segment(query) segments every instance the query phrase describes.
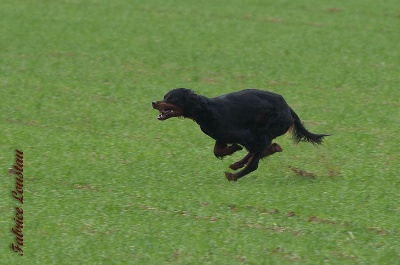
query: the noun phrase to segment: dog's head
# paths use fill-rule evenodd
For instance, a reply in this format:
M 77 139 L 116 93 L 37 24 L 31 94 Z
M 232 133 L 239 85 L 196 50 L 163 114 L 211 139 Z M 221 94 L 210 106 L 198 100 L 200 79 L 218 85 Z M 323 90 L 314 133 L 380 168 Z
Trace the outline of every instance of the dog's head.
M 164 97 L 163 101 L 152 101 L 152 107 L 160 112 L 158 116 L 158 120 L 165 120 L 174 117 L 189 117 L 191 106 L 196 100 L 196 94 L 192 90 L 184 88 L 177 88 L 168 92 Z

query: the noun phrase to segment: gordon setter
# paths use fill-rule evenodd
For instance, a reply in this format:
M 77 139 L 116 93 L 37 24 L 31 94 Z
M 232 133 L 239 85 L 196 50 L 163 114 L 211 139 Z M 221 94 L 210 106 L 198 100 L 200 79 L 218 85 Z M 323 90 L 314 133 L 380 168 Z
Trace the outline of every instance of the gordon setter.
M 290 108 L 282 96 L 275 93 L 253 89 L 247 89 L 213 98 L 209 98 L 196 94 L 192 90 L 184 88 L 177 88 L 168 92 L 162 101 L 153 101 L 151 106 L 159 111 L 158 120 L 166 120 L 172 117 L 179 117 L 190 118 L 196 122 L 204 133 L 215 139 L 214 153 L 217 158 L 222 158 L 244 148 L 248 149 L 248 154 L 242 159 L 230 165 L 231 170 L 244 169 L 235 173 L 224 172 L 228 181 L 235 181 L 258 168 L 259 160 L 282 150 L 278 143 L 272 143 L 272 140 L 290 130 L 296 142 L 304 141 L 314 144 L 321 144 L 325 136 L 329 134 L 313 134 L 306 129 L 296 113 Z

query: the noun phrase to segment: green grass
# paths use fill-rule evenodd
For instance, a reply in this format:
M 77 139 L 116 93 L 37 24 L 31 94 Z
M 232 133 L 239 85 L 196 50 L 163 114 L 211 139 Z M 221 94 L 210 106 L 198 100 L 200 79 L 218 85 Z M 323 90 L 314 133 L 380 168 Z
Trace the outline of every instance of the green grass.
M 2 166 L 0 192 L 0 259 L 2 264 L 379 264 L 397 264 L 400 258 L 400 174 L 399 157 L 400 39 L 399 30 L 400 10 L 397 0 L 380 1 L 255 1 L 122 1 L 6 1 L 0 3 L 0 108 L 0 160 Z M 321 147 L 305 144 L 294 145 L 287 135 L 276 140 L 285 150 L 263 161 L 257 171 L 235 183 L 226 181 L 222 172 L 245 153 L 235 154 L 221 162 L 212 155 L 213 142 L 190 120 L 177 119 L 159 123 L 150 103 L 173 87 L 188 87 L 210 97 L 250 87 L 281 93 L 314 133 L 333 133 Z M 6 172 L 13 164 L 16 148 L 24 150 L 24 257 L 17 256 L 11 249 L 16 201 L 11 196 L 16 178 Z

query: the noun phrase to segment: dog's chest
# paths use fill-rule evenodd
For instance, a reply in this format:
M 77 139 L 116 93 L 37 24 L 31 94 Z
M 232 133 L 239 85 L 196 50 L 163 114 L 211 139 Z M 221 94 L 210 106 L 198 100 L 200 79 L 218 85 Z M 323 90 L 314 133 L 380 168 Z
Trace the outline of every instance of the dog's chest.
M 240 137 L 239 136 L 238 131 L 234 130 L 231 129 L 225 126 L 218 125 L 211 123 L 207 124 L 201 124 L 200 127 L 203 132 L 212 138 L 216 140 L 222 141 L 228 143 L 236 143 L 238 142 Z
M 206 134 L 214 139 L 218 139 L 219 138 L 218 135 L 217 131 L 215 127 L 209 124 L 199 124 L 202 131 L 202 132 Z

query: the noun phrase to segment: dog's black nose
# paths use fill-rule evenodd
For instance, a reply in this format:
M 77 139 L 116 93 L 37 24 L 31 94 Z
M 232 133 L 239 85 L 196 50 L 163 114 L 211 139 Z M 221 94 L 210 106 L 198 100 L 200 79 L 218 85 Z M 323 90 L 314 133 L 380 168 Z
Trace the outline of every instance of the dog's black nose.
M 153 101 L 152 103 L 152 107 L 155 108 L 157 104 L 157 101 Z

